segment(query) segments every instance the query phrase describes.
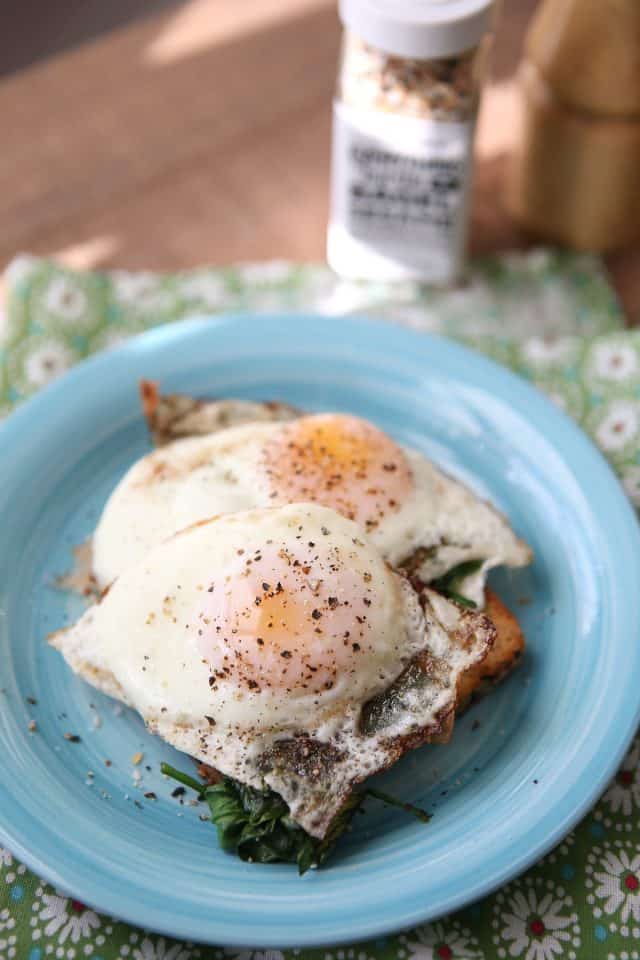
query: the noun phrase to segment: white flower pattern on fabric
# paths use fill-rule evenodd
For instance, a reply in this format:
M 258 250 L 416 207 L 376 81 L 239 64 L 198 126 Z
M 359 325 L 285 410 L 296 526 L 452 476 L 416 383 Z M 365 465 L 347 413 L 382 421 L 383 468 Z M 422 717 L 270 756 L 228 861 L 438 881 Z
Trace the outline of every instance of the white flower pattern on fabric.
M 640 809 L 640 738 L 637 738 L 628 752 L 620 768 L 602 798 L 602 802 L 607 804 L 612 813 L 620 812 L 626 816 L 630 816 L 635 809 Z
M 439 332 L 442 328 L 442 317 L 438 312 L 431 307 L 426 305 L 415 305 L 404 307 L 399 312 L 399 321 L 405 325 L 414 329 L 424 331 Z
M 605 846 L 604 854 L 598 857 L 596 846 L 589 856 L 586 871 L 590 879 L 595 898 L 601 901 L 605 913 L 609 915 L 618 914 L 623 925 L 631 919 L 640 922 L 640 852 L 632 845 L 626 848 L 621 842 L 614 846 L 609 845 Z
M 510 897 L 498 896 L 497 900 L 501 929 L 500 939 L 509 944 L 508 954 L 512 957 L 521 957 L 525 960 L 554 960 L 558 956 L 576 956 L 570 947 L 580 944 L 574 935 L 577 928 L 577 914 L 570 910 L 572 903 L 561 888 L 556 891 L 538 892 L 530 885 L 526 888 L 516 889 Z
M 131 273 L 124 271 L 115 271 L 110 274 L 113 288 L 116 299 L 136 313 L 155 311 L 161 312 L 169 309 L 174 304 L 174 298 L 170 291 L 163 286 L 160 276 L 150 272 Z
M 484 954 L 479 948 L 478 941 L 471 935 L 469 930 L 463 927 L 455 921 L 450 921 L 446 923 L 436 922 L 418 927 L 401 939 L 406 944 L 409 960 L 484 960 Z
M 4 932 L 9 931 L 15 928 L 16 923 L 15 918 L 11 916 L 8 909 L 4 907 L 4 909 L 0 911 L 0 932 Z
M 205 271 L 200 273 L 194 273 L 181 277 L 178 283 L 178 290 L 181 297 L 187 301 L 196 301 L 204 307 L 215 309 L 223 306 L 229 301 L 229 294 L 224 279 L 220 276 Z
M 153 940 L 147 936 L 142 941 L 139 946 L 134 947 L 130 954 L 123 954 L 135 960 L 193 960 L 200 955 L 200 950 L 194 950 L 179 943 L 167 943 L 163 937 Z
M 16 946 L 17 942 L 17 937 L 14 933 L 5 938 L 4 937 L 0 938 L 0 960 L 14 960 L 17 956 L 17 950 Z
M 40 344 L 27 355 L 24 364 L 24 370 L 25 378 L 29 386 L 33 388 L 41 388 L 61 375 L 72 365 L 74 357 L 71 351 L 61 342 L 54 340 L 48 340 Z
M 243 282 L 249 286 L 272 285 L 277 285 L 285 283 L 290 279 L 295 269 L 291 262 L 280 260 L 269 260 L 243 264 L 241 269 Z
M 11 867 L 13 864 L 13 857 L 10 851 L 6 848 L 0 847 L 0 866 L 7 868 Z
M 114 271 L 110 274 L 114 292 L 118 300 L 125 304 L 131 304 L 136 305 L 140 299 L 144 299 L 156 292 L 159 282 L 158 278 L 155 273 L 139 271 L 141 272 Z
M 525 342 L 523 349 L 523 354 L 526 360 L 534 367 L 544 367 L 562 365 L 566 364 L 573 358 L 575 351 L 575 342 L 573 338 L 540 337 L 532 337 Z
M 501 332 L 501 324 L 495 308 L 496 304 L 495 294 L 484 278 L 476 275 L 468 286 L 452 290 L 436 292 L 429 298 L 431 309 L 441 317 L 440 328 L 447 334 L 466 338 L 500 336 Z M 404 313 L 404 306 L 397 313 Z
M 640 419 L 637 405 L 627 402 L 613 402 L 596 430 L 596 440 L 604 451 L 613 452 L 623 449 L 637 436 L 640 425 Z
M 75 943 L 92 936 L 93 932 L 99 929 L 101 925 L 101 920 L 95 912 L 87 908 L 80 902 L 67 897 L 56 891 L 52 893 L 42 893 L 42 906 L 38 914 L 39 919 L 45 924 L 44 931 L 47 936 L 57 936 L 58 943 L 63 944 L 68 940 Z
M 26 281 L 40 269 L 42 261 L 37 257 L 27 254 L 20 254 L 14 258 L 5 270 L 4 275 L 5 283 L 9 286 L 14 287 Z
M 44 291 L 43 300 L 46 310 L 60 318 L 69 322 L 72 327 L 87 312 L 88 300 L 86 293 L 79 284 L 66 275 L 53 275 Z
M 638 372 L 638 354 L 630 345 L 619 343 L 606 343 L 595 344 L 591 357 L 591 362 L 595 373 L 600 379 L 616 382 L 625 381 Z

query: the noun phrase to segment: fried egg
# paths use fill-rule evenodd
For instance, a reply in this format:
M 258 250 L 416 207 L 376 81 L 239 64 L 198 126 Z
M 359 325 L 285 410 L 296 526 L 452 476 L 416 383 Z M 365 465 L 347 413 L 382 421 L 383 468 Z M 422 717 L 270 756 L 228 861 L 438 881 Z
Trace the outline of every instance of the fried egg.
M 141 560 L 149 549 L 181 528 L 210 515 L 297 502 L 313 502 L 336 510 L 360 525 L 392 566 L 407 564 L 428 583 L 465 561 L 481 561 L 459 586 L 460 592 L 482 606 L 487 570 L 499 564 L 518 566 L 528 563 L 532 555 L 526 544 L 516 537 L 503 515 L 459 482 L 444 474 L 418 451 L 402 447 L 372 423 L 345 413 L 324 413 L 274 421 L 242 423 L 210 434 L 188 437 L 170 442 L 136 462 L 113 492 L 102 514 L 93 542 L 93 566 L 97 581 L 104 587 L 129 566 Z
M 321 838 L 355 783 L 394 762 L 404 751 L 446 731 L 455 710 L 457 683 L 462 673 L 485 657 L 496 631 L 487 617 L 455 606 L 427 589 L 419 597 L 407 578 L 391 569 L 360 525 L 330 507 L 307 502 L 233 513 L 199 522 L 165 540 L 132 563 L 76 625 L 51 637 L 72 668 L 95 686 L 138 710 L 151 730 L 175 746 L 249 786 L 274 788 L 290 806 L 292 817 L 311 834 Z

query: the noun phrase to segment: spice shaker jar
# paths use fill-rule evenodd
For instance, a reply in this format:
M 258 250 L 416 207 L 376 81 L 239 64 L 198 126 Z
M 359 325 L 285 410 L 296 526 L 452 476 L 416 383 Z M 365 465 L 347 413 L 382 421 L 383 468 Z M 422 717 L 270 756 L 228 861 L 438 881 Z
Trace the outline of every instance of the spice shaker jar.
M 523 133 L 509 169 L 506 198 L 509 211 L 519 223 L 536 234 L 581 249 L 604 251 L 617 248 L 640 237 L 640 0 L 543 0 L 536 12 L 528 34 L 518 78 L 523 110 Z
M 487 69 L 493 17 L 493 0 L 340 0 L 339 11 L 345 29 L 334 107 L 330 210 L 327 251 L 329 265 L 346 278 L 409 279 L 445 285 L 461 276 L 465 254 L 474 131 L 482 82 Z

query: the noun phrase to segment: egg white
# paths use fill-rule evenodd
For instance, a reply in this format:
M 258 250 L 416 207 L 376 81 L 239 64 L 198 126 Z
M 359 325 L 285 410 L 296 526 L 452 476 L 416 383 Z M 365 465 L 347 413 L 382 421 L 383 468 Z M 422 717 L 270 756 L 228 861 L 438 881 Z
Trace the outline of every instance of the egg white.
M 91 683 L 137 709 L 150 729 L 172 744 L 246 784 L 276 789 L 290 805 L 293 817 L 313 834 L 321 837 L 354 783 L 394 761 L 405 749 L 397 738 L 409 737 L 411 746 L 440 731 L 455 709 L 456 685 L 460 673 L 486 655 L 494 630 L 487 618 L 461 611 L 435 595 L 421 603 L 406 579 L 392 571 L 358 526 L 330 509 L 308 503 L 233 514 L 193 526 L 156 546 L 116 580 L 99 603 L 89 608 L 76 625 L 53 636 L 51 642 L 61 651 L 72 668 Z M 365 658 L 353 654 L 354 670 L 344 670 L 330 688 L 321 692 L 285 691 L 265 684 L 257 691 L 246 688 L 235 678 L 212 681 L 212 671 L 195 637 L 194 625 L 209 583 L 218 582 L 235 563 L 240 545 L 248 553 L 266 543 L 295 548 L 298 535 L 313 543 L 321 573 L 335 577 L 338 587 L 345 568 L 365 575 L 371 592 L 369 632 L 373 645 Z M 433 672 L 418 690 L 407 693 L 400 712 L 383 730 L 365 733 L 358 727 L 363 705 L 386 691 L 418 655 L 428 653 Z M 294 743 L 302 736 L 332 751 L 331 772 L 321 783 L 301 777 L 298 772 L 264 764 L 275 744 Z
M 204 517 L 272 505 L 271 492 L 259 465 L 264 446 L 282 429 L 280 423 L 249 423 L 204 436 L 190 437 L 170 443 L 138 460 L 115 488 L 105 507 L 93 539 L 93 570 L 100 585 L 104 587 L 129 566 L 141 560 L 149 550 L 176 531 Z M 519 566 L 529 562 L 532 556 L 527 545 L 514 534 L 504 516 L 461 483 L 447 476 L 416 450 L 403 448 L 414 475 L 414 489 L 395 511 L 388 511 L 375 529 L 368 531 L 371 540 L 391 565 L 401 565 L 420 548 L 429 551 L 417 571 L 427 583 L 467 559 L 482 559 L 483 566 L 464 582 L 464 594 L 481 606 L 484 598 L 484 584 L 488 570 L 500 564 Z

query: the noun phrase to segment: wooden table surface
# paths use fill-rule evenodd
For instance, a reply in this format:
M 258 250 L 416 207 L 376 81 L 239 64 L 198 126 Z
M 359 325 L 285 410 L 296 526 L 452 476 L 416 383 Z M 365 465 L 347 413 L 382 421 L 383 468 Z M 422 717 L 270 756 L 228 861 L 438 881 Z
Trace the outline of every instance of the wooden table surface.
M 7 78 L 0 83 L 0 114 L 3 132 L 0 164 L 0 264 L 22 251 L 53 255 L 79 266 L 169 269 L 263 258 L 324 259 L 331 104 L 340 32 L 333 0 L 193 0 L 185 5 L 134 24 Z M 505 0 L 496 46 L 493 77 L 484 97 L 479 127 L 471 238 L 474 253 L 529 245 L 530 241 L 511 224 L 501 204 L 505 164 L 518 132 L 518 101 L 513 77 L 526 24 L 537 0 Z M 631 322 L 640 320 L 640 247 L 606 257 L 608 266 Z

